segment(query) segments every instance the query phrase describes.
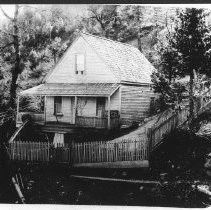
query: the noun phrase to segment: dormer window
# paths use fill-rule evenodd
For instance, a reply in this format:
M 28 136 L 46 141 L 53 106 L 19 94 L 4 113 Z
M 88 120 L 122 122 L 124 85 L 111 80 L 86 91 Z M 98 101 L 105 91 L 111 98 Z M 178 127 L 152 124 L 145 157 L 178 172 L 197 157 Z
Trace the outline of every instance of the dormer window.
M 85 70 L 85 58 L 84 54 L 76 54 L 76 67 L 75 72 L 76 74 L 83 75 Z

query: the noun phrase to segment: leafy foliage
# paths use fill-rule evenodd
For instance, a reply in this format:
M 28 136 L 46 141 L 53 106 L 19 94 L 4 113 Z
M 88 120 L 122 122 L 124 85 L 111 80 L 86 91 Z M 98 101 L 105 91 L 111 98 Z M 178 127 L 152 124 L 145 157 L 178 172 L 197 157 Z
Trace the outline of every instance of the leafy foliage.
M 175 79 L 177 79 L 186 76 L 186 75 L 190 77 L 189 86 L 189 97 L 190 113 L 190 117 L 193 118 L 194 96 L 194 75 L 204 74 L 208 74 L 209 70 L 208 64 L 209 59 L 207 56 L 207 45 L 209 43 L 207 35 L 208 29 L 205 23 L 205 15 L 203 9 L 188 8 L 179 12 L 177 20 L 175 22 L 175 26 L 173 31 L 167 34 L 167 39 L 168 41 L 166 46 L 160 50 L 161 54 L 160 58 L 161 58 L 159 73 L 153 75 L 153 80 L 155 84 L 155 91 L 160 92 L 164 102 L 168 104 L 169 96 L 173 101 L 180 102 L 181 100 L 181 91 L 186 90 L 182 86 L 175 83 Z M 176 98 L 175 96 L 175 90 L 178 95 Z M 174 92 L 173 96 L 170 92 L 170 90 Z M 206 38 L 207 43 L 205 41 Z
M 77 31 L 84 31 L 109 38 L 115 40 L 132 44 L 140 49 L 145 55 L 159 70 L 158 72 L 153 75 L 157 92 L 162 92 L 164 103 L 168 106 L 176 100 L 180 100 L 181 92 L 185 89 L 179 83 L 175 83 L 175 79 L 188 75 L 187 66 L 191 61 L 196 62 L 191 66 L 197 71 L 209 73 L 210 49 L 210 38 L 209 31 L 203 27 L 203 18 L 196 17 L 191 13 L 192 9 L 185 11 L 180 10 L 176 8 L 168 8 L 152 7 L 136 5 L 90 5 L 81 17 L 74 17 L 65 13 L 61 7 L 43 7 L 31 8 L 23 6 L 18 15 L 17 22 L 19 37 L 19 42 L 20 58 L 18 75 L 16 83 L 18 91 L 22 89 L 26 89 L 41 83 L 43 78 L 63 54 L 70 45 L 77 34 Z M 7 106 L 10 97 L 9 93 L 12 75 L 14 71 L 15 53 L 15 49 L 12 43 L 14 38 L 9 34 L 13 33 L 13 25 L 10 20 L 2 26 L 0 39 L 2 47 L 0 50 L 0 87 L 2 91 L 0 102 L 1 108 Z M 174 21 L 175 13 L 181 12 L 178 20 Z M 192 60 L 188 59 L 187 52 L 191 50 Z M 203 16 L 201 10 L 198 14 L 195 10 L 195 16 Z M 195 26 L 199 27 L 194 31 Z M 206 53 L 206 58 L 202 56 Z M 187 44 L 187 47 L 182 47 Z M 196 60 L 201 60 L 197 63 Z
M 26 89 L 41 83 L 43 78 L 46 74 L 63 54 L 71 43 L 74 37 L 75 26 L 70 27 L 69 24 L 72 24 L 70 20 L 64 17 L 59 9 L 47 10 L 23 8 L 17 17 L 18 39 L 20 61 L 18 64 L 18 71 L 14 71 L 16 60 L 15 53 L 15 49 L 13 45 L 13 38 L 10 34 L 12 33 L 14 25 L 10 22 L 6 22 L 2 29 L 4 32 L 0 37 L 2 45 L 5 45 L 0 50 L 0 58 L 1 72 L 0 83 L 3 91 L 1 97 L 2 107 L 6 107 L 11 96 L 8 92 L 10 90 L 11 78 L 14 74 L 18 75 L 15 90 L 16 93 L 16 88 L 21 89 Z
M 156 93 L 160 93 L 160 97 L 157 101 L 157 103 L 160 105 L 156 108 L 159 109 L 156 111 L 163 111 L 170 107 L 175 108 L 176 108 L 178 104 L 182 101 L 183 97 L 183 94 L 186 90 L 185 86 L 182 84 L 178 82 L 169 82 L 169 78 L 164 74 L 166 73 L 154 72 L 152 76 L 152 81 L 154 84 L 154 89 Z

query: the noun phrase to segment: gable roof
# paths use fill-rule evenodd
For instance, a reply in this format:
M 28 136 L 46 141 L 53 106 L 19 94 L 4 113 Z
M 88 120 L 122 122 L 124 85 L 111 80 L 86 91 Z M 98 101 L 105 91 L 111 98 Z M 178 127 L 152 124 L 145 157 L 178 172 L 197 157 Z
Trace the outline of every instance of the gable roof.
M 152 65 L 146 58 L 137 48 L 132 46 L 133 45 L 126 44 L 108 39 L 85 33 L 81 33 L 81 35 L 84 39 L 95 51 L 107 65 L 111 71 L 117 78 L 121 82 L 135 82 L 147 84 L 153 83 L 151 81 L 151 75 L 154 69 Z
M 42 84 L 23 91 L 18 94 L 23 95 L 40 95 L 57 96 L 61 95 L 62 96 L 66 95 L 69 96 L 75 96 L 73 95 L 80 96 L 107 96 L 111 95 L 118 89 L 119 85 L 120 84 L 108 83 L 83 83 L 71 84 L 65 83 L 61 84 L 55 83 L 57 84 L 51 83 L 45 83 L 47 84 Z
M 152 65 L 140 51 L 135 47 L 131 45 L 111 40 L 106 38 L 93 35 L 85 33 L 80 33 L 80 35 L 75 39 L 74 44 L 81 36 L 85 42 L 92 48 L 97 55 L 106 65 L 110 71 L 114 75 L 118 82 L 127 82 L 147 84 L 152 84 L 151 79 L 151 74 L 155 69 Z M 46 81 L 56 69 L 57 65 L 62 62 L 62 58 L 67 55 L 67 53 L 71 48 L 72 44 L 59 61 L 49 72 L 43 80 Z

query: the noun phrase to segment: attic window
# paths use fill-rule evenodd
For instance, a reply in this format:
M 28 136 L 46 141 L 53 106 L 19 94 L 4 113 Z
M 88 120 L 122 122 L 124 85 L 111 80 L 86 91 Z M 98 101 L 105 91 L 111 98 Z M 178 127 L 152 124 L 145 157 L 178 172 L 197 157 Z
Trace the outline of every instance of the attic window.
M 85 68 L 85 58 L 84 54 L 76 54 L 76 68 L 75 73 L 78 74 L 82 74 L 80 75 L 84 74 Z

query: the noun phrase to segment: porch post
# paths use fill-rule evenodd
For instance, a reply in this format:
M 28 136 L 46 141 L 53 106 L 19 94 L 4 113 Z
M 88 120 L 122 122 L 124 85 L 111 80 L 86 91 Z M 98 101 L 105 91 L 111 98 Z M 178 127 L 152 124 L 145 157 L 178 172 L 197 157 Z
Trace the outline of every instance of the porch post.
M 108 129 L 110 129 L 110 95 L 108 98 Z
M 77 96 L 75 96 L 74 106 L 73 113 L 73 124 L 75 124 L 76 115 L 77 101 Z
M 44 96 L 44 124 L 46 121 L 46 96 Z
M 18 123 L 19 113 L 19 95 L 17 98 L 17 110 L 16 121 L 16 125 Z

